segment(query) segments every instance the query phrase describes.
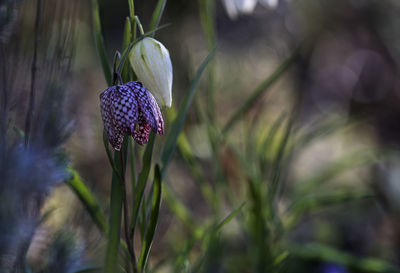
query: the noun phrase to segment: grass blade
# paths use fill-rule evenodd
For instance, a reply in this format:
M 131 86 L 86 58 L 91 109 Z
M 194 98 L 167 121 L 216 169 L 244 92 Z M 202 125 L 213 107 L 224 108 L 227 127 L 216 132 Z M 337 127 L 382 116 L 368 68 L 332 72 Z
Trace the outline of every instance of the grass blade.
M 129 138 L 129 149 L 130 161 L 131 179 L 131 183 L 132 189 L 135 189 L 137 181 L 136 176 L 136 158 L 134 144 L 135 146 L 133 138 Z
M 299 49 L 296 49 L 285 61 L 281 63 L 279 67 L 265 80 L 256 88 L 248 98 L 231 117 L 228 121 L 224 127 L 222 131 L 222 135 L 225 135 L 229 130 L 233 128 L 236 123 L 245 115 L 260 98 L 287 70 L 293 64 L 297 57 Z
M 71 175 L 69 179 L 64 182 L 74 191 L 74 192 L 83 204 L 93 220 L 98 227 L 102 233 L 107 233 L 108 228 L 106 222 L 105 217 L 101 211 L 101 209 L 98 203 L 91 192 L 86 186 L 78 172 L 71 167 L 68 167 L 67 170 Z
M 155 135 L 152 131 L 150 132 L 149 141 L 147 145 L 145 152 L 143 156 L 143 166 L 138 179 L 138 183 L 134 190 L 135 193 L 134 198 L 134 207 L 132 213 L 130 229 L 130 238 L 133 238 L 134 233 L 137 220 L 139 212 L 140 206 L 142 202 L 144 192 L 151 167 L 151 163 L 155 140 Z
M 207 40 L 208 50 L 212 49 L 216 44 L 216 26 L 215 17 L 216 19 L 215 9 L 216 1 L 212 0 L 199 0 L 199 13 L 203 30 Z M 208 67 L 207 92 L 207 115 L 210 123 L 213 124 L 215 123 L 215 104 L 216 70 L 216 66 L 215 62 L 211 62 Z
M 217 225 L 215 229 L 215 232 L 218 232 L 220 230 L 234 218 L 241 210 L 246 203 L 244 201 L 240 206 L 230 213 L 226 218 L 222 220 L 222 222 Z
M 104 76 L 109 87 L 112 85 L 112 75 L 109 62 L 107 56 L 105 48 L 104 41 L 102 34 L 101 27 L 101 23 L 99 11 L 99 7 L 98 0 L 93 0 L 91 1 L 92 5 L 92 9 L 93 13 L 92 12 L 93 20 L 93 27 L 95 42 L 96 47 L 100 58 Z
M 128 0 L 129 8 L 129 14 L 131 25 L 131 34 L 132 40 L 130 41 L 134 41 L 136 38 L 136 25 L 135 16 L 134 1 L 132 0 Z
M 157 3 L 156 7 L 154 10 L 150 24 L 150 25 L 149 29 L 152 30 L 158 27 L 160 21 L 164 10 L 166 5 L 167 0 L 159 0 Z M 151 35 L 154 36 L 154 33 Z
M 284 188 L 283 181 L 281 180 L 281 176 L 282 170 L 286 167 L 285 160 L 286 160 L 285 155 L 290 149 L 289 144 L 291 133 L 294 121 L 294 113 L 288 121 L 286 126 L 284 130 L 284 134 L 280 143 L 279 143 L 277 152 L 273 160 L 271 172 L 271 189 L 269 193 L 272 199 L 278 190 L 278 187 Z
M 167 183 L 164 188 L 164 199 L 169 208 L 175 215 L 185 226 L 185 227 L 191 231 L 195 231 L 197 227 L 195 220 L 192 216 L 191 214 L 185 206 L 179 199 L 173 191 L 168 187 Z
M 191 104 L 196 90 L 201 77 L 205 69 L 215 54 L 217 48 L 214 48 L 200 66 L 193 81 L 191 85 L 188 93 L 178 112 L 177 117 L 173 123 L 165 141 L 161 156 L 161 160 L 163 164 L 162 169 L 162 176 L 167 168 L 170 161 L 175 150 L 178 138 L 185 122 L 187 113 Z
M 336 249 L 327 245 L 314 243 L 312 243 L 302 246 L 290 246 L 291 254 L 304 259 L 318 260 L 326 262 L 331 262 L 337 264 L 343 265 L 351 269 L 351 272 L 360 272 L 379 273 L 383 272 L 388 273 L 400 273 L 400 268 L 383 260 L 378 259 L 374 258 L 360 258 Z
M 120 241 L 121 220 L 122 216 L 123 192 L 119 178 L 118 174 L 113 171 L 112 180 L 111 192 L 110 207 L 109 230 L 108 239 L 108 243 L 106 251 L 105 264 L 104 273 L 113 273 L 117 272 L 118 260 L 118 253 Z M 114 154 L 114 163 L 117 169 L 121 169 L 120 152 L 116 151 Z
M 370 200 L 374 198 L 374 194 L 369 191 L 335 191 L 333 192 L 329 191 L 329 192 L 310 194 L 298 200 L 293 202 L 288 209 L 288 218 L 287 227 L 290 228 L 294 227 L 301 218 L 303 216 L 315 211 L 334 206 L 348 206 L 350 202 L 355 202 L 359 201 Z
M 122 49 L 124 50 L 128 48 L 131 41 L 131 22 L 128 16 L 125 21 L 124 34 L 123 38 Z M 121 75 L 124 82 L 128 82 L 129 80 L 129 72 L 130 67 L 128 63 L 126 61 L 123 67 Z
M 157 225 L 161 200 L 162 188 L 161 179 L 161 173 L 160 169 L 157 164 L 155 168 L 154 181 L 154 185 L 153 200 L 151 212 L 149 225 L 146 233 L 145 240 L 142 245 L 142 249 L 138 263 L 138 266 L 141 271 L 143 271 L 146 265 L 148 257 L 154 236 Z
M 373 151 L 358 151 L 350 153 L 349 152 L 345 155 L 321 169 L 310 177 L 305 178 L 300 180 L 296 182 L 294 189 L 294 193 L 293 197 L 295 198 L 298 196 L 303 196 L 310 192 L 314 189 L 318 189 L 319 186 L 333 179 L 339 175 L 347 171 L 366 165 L 374 163 L 382 159 L 380 158 L 376 158 L 373 153 Z

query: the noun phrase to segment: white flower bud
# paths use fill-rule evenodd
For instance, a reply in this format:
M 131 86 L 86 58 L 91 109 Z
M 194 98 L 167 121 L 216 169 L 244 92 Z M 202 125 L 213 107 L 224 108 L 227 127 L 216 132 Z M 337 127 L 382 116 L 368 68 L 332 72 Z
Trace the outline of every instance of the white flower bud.
M 173 76 L 171 59 L 168 51 L 163 44 L 154 39 L 149 37 L 145 37 L 134 46 L 130 54 L 130 62 L 138 78 L 144 85 L 154 96 L 159 104 L 170 107 L 172 102 L 172 82 Z
M 278 0 L 259 0 L 259 2 L 263 5 L 268 8 L 276 8 L 278 4 Z
M 252 13 L 257 3 L 257 0 L 223 0 L 223 3 L 228 14 L 231 19 L 235 19 L 239 14 L 248 14 Z

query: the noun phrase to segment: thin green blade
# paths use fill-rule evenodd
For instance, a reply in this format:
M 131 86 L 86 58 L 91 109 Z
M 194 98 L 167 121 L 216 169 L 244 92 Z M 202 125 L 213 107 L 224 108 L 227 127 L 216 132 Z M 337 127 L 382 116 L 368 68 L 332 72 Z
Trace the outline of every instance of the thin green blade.
M 102 233 L 106 233 L 108 229 L 105 218 L 98 203 L 91 192 L 87 187 L 80 176 L 78 172 L 71 167 L 68 167 L 67 170 L 71 175 L 69 179 L 64 182 L 71 188 L 82 203 L 85 207 L 89 214 Z
M 164 10 L 166 5 L 167 0 L 159 0 L 157 3 L 156 7 L 154 10 L 150 24 L 150 25 L 149 29 L 152 30 L 158 27 L 160 21 Z M 154 34 L 151 35 L 154 36 Z
M 208 64 L 214 56 L 217 48 L 214 48 L 200 66 L 193 81 L 187 94 L 184 101 L 179 109 L 177 116 L 171 127 L 171 129 L 167 136 L 162 152 L 161 156 L 161 160 L 163 164 L 162 169 L 162 174 L 164 174 L 166 169 L 172 158 L 173 153 L 174 153 L 178 138 L 183 128 L 189 108 L 193 100 L 194 95 L 201 77 L 204 71 Z
M 142 249 L 138 263 L 139 270 L 143 271 L 147 263 L 148 257 L 153 240 L 158 221 L 159 211 L 161 203 L 162 186 L 161 181 L 161 173 L 160 169 L 157 164 L 155 168 L 154 181 L 153 202 L 150 216 L 150 220 L 145 239 L 142 245 Z

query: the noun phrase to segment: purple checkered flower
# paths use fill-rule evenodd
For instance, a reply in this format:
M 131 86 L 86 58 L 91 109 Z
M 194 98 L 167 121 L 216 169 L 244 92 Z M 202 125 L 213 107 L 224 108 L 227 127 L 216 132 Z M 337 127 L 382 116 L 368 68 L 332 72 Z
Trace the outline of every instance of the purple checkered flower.
M 100 94 L 100 102 L 102 118 L 109 142 L 115 150 L 120 150 L 124 134 L 131 135 L 138 144 L 142 145 L 148 142 L 149 133 L 151 128 L 156 133 L 163 135 L 164 123 L 159 106 L 151 93 L 138 81 L 134 81 L 119 85 L 113 86 L 107 89 Z

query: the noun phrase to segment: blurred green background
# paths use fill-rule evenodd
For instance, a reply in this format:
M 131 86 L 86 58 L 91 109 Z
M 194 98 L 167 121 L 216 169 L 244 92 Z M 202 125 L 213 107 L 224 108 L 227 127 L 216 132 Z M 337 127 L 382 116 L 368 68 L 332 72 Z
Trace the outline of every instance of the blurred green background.
M 154 36 L 167 47 L 171 56 L 174 72 L 172 109 L 162 109 L 166 122 L 167 135 L 176 110 L 182 102 L 199 65 L 208 54 L 214 41 L 217 47 L 216 55 L 203 75 L 185 124 L 184 132 L 164 182 L 164 193 L 158 226 L 150 256 L 149 272 L 322 272 L 326 273 L 363 272 L 400 272 L 400 183 L 400 89 L 399 74 L 400 52 L 400 1 L 342 0 L 337 1 L 281 0 L 276 7 L 267 7 L 258 3 L 251 13 L 239 14 L 235 19 L 229 16 L 222 1 L 198 1 L 168 0 L 160 25 L 167 25 Z M 65 146 L 70 164 L 79 172 L 107 214 L 110 191 L 111 172 L 103 145 L 102 134 L 103 128 L 99 107 L 99 94 L 107 88 L 93 39 L 90 1 L 43 1 L 42 29 L 55 38 L 60 31 L 57 26 L 73 21 L 71 36 L 73 41 L 69 75 L 60 80 L 66 84 L 66 111 L 73 121 L 73 130 Z M 27 255 L 34 272 L 40 272 L 52 239 L 76 242 L 71 248 L 80 251 L 79 258 L 94 264 L 101 263 L 105 241 L 80 201 L 66 185 L 59 185 L 47 197 L 40 211 L 52 211 L 35 232 Z M 14 20 L 1 28 L 2 60 L 15 64 L 32 55 L 31 38 L 36 0 L 13 2 Z M 127 0 L 99 0 L 99 6 L 103 33 L 109 60 L 121 49 L 125 19 L 129 14 Z M 135 1 L 135 11 L 147 32 L 151 16 L 157 1 Z M 260 85 L 262 92 L 228 132 L 223 129 L 232 116 Z M 237 208 L 235 217 L 217 232 L 209 231 Z M 39 52 L 45 57 L 53 40 L 43 35 Z M 164 137 L 157 137 L 154 159 L 157 163 Z M 283 69 L 271 86 L 262 86 L 279 68 Z M 1 1 L 0 12 L 6 17 L 6 5 L 14 1 Z M 215 134 L 222 134 L 224 141 L 216 141 Z M 24 71 L 16 69 L 18 77 L 24 78 Z M 136 147 L 137 154 L 142 155 L 144 147 Z

